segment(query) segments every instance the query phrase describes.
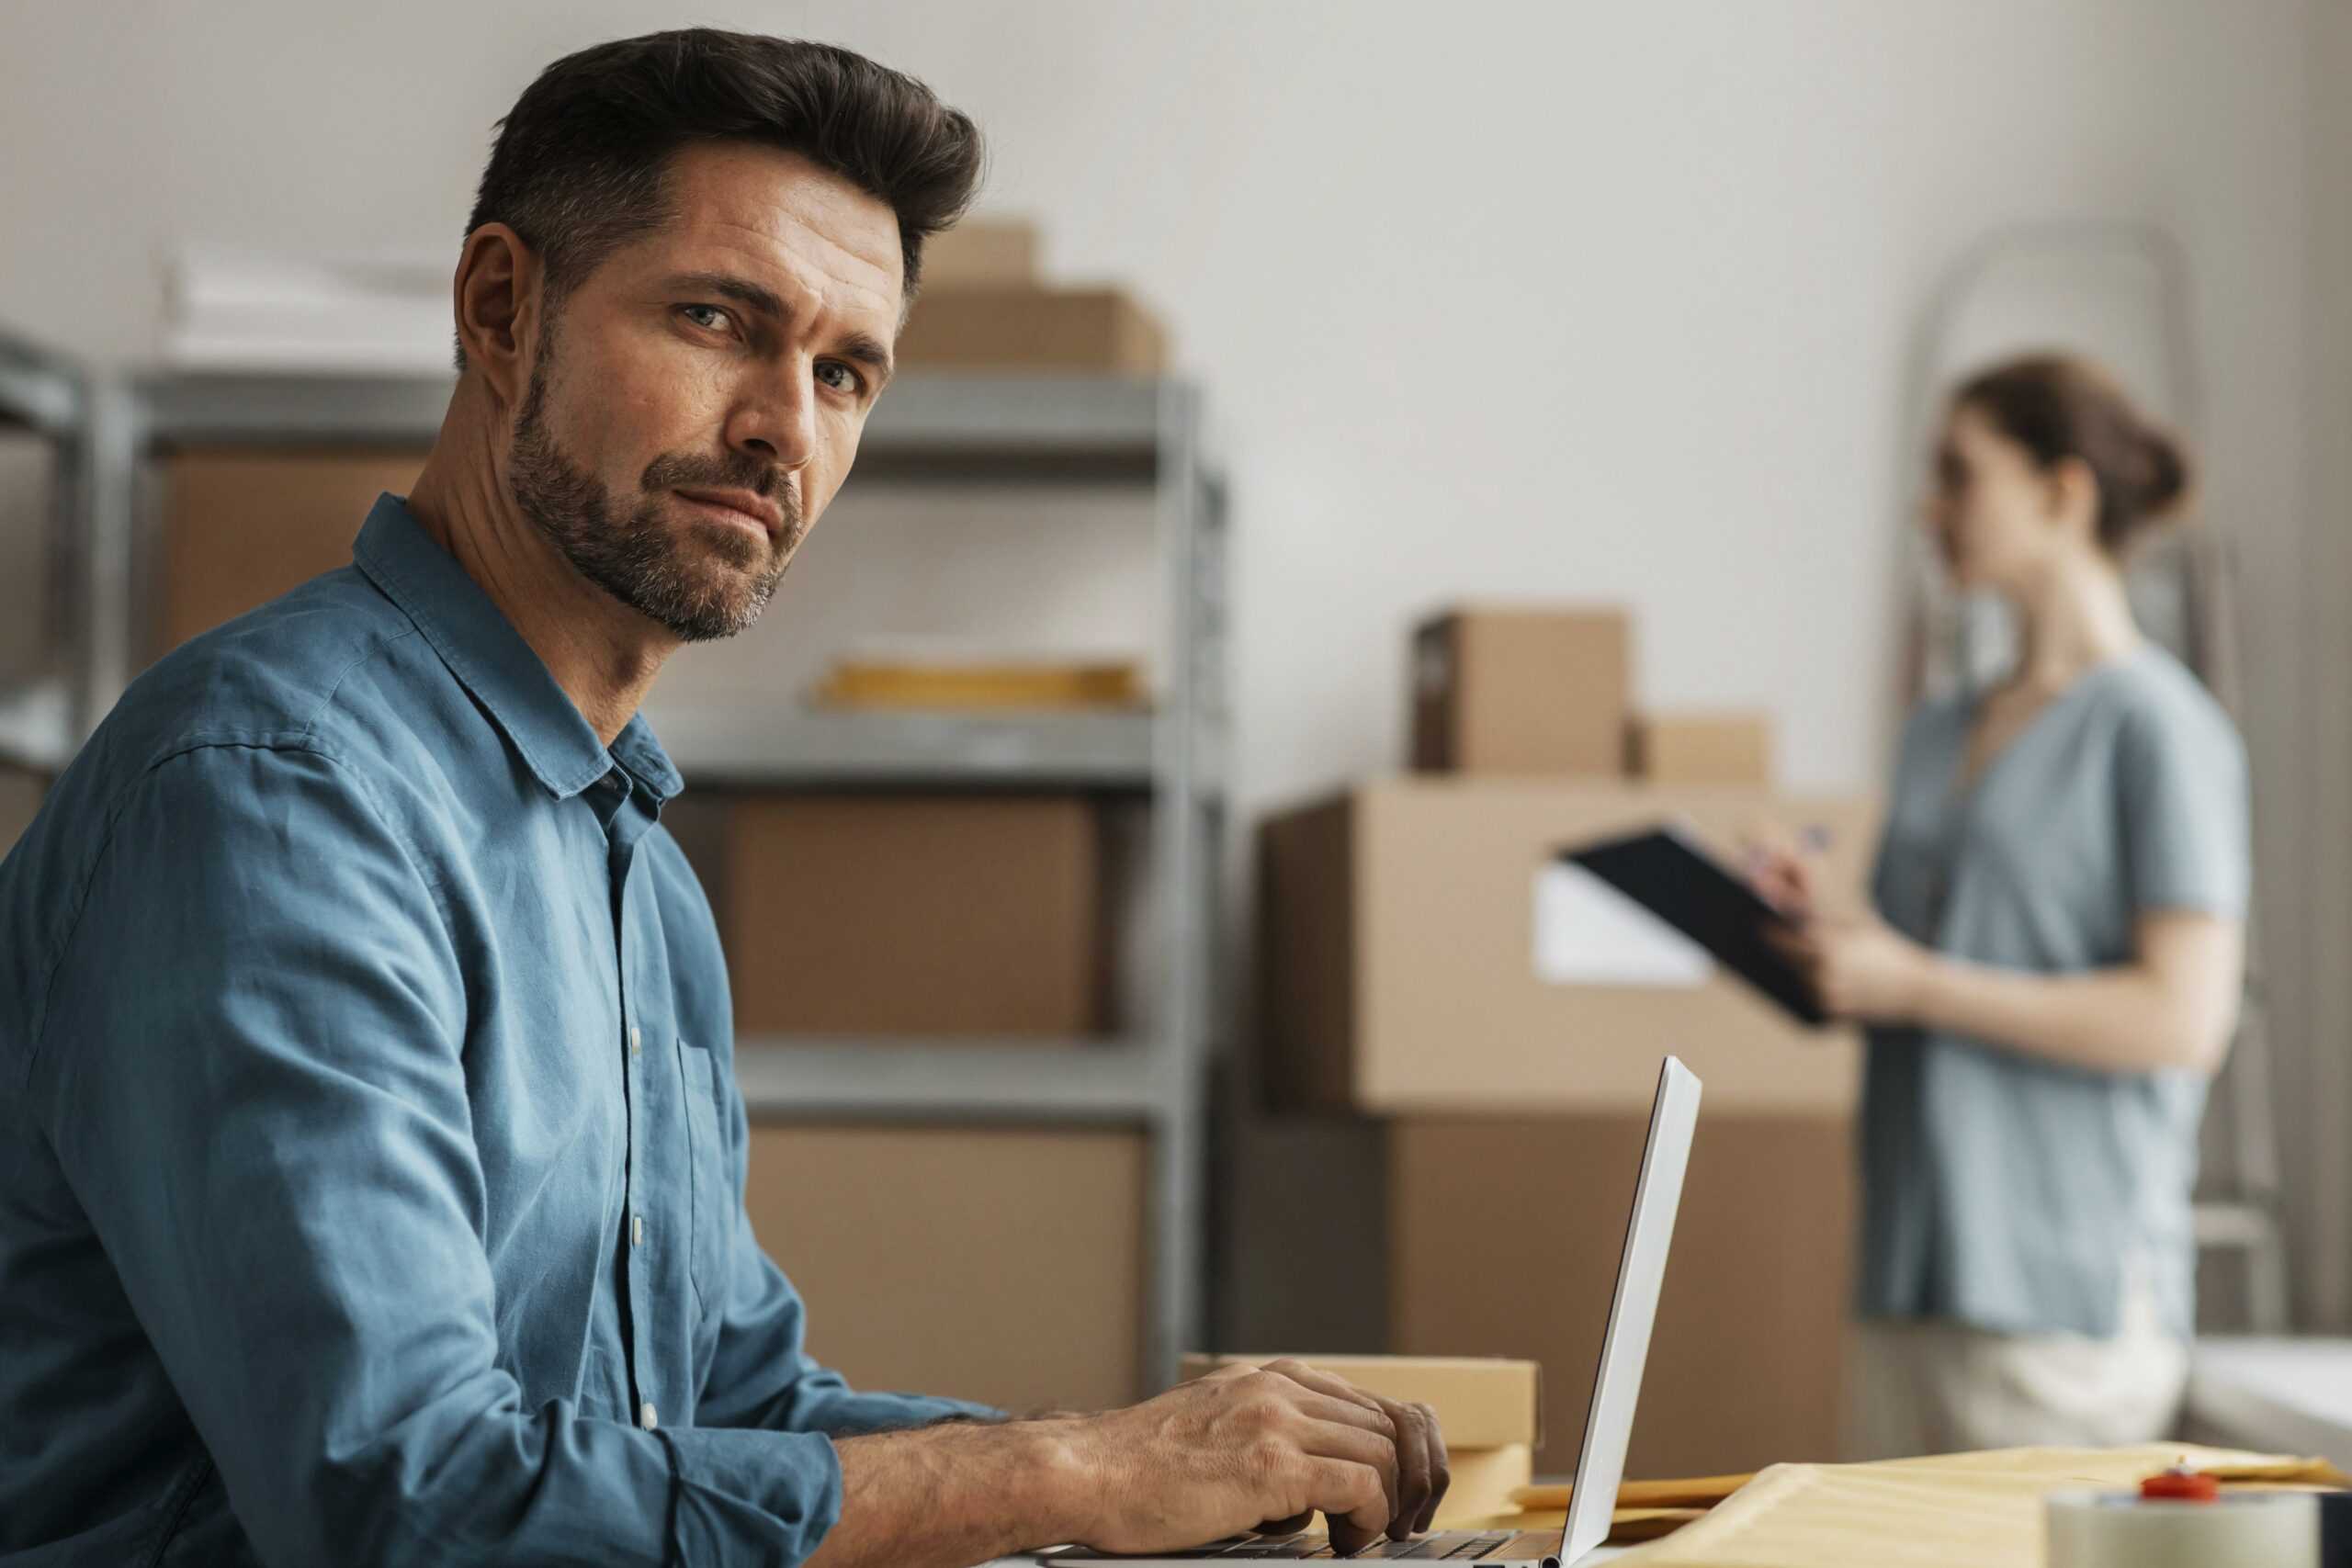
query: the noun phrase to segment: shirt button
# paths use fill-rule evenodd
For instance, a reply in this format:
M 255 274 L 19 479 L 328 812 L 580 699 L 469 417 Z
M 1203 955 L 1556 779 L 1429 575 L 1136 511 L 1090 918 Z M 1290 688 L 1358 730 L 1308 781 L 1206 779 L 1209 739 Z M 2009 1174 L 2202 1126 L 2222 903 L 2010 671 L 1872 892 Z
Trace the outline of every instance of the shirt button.
M 632 1232 L 632 1246 L 642 1246 L 644 1235 L 644 1222 L 641 1214 L 633 1216 Z
M 650 1401 L 641 1404 L 639 1415 L 640 1425 L 645 1429 L 650 1431 L 655 1429 L 658 1420 L 656 1408 Z
M 634 1025 L 630 1028 L 628 1039 L 630 1052 L 634 1055 L 641 1053 L 641 1029 Z

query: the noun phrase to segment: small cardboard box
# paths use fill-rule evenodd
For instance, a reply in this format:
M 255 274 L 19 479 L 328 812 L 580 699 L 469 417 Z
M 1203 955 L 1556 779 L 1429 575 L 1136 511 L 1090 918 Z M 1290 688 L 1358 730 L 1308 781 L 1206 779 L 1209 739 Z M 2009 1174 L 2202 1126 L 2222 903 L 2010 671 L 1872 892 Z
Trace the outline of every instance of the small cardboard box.
M 1182 1358 L 1181 1376 L 1188 1381 L 1232 1365 L 1261 1366 L 1276 1359 L 1295 1359 L 1342 1379 L 1367 1393 L 1403 1403 L 1427 1403 L 1436 1410 L 1450 1447 L 1486 1449 L 1543 1441 L 1542 1369 L 1532 1360 L 1496 1357 L 1329 1355 L 1300 1353 L 1190 1353 Z
M 1820 878 L 1827 907 L 1859 907 L 1877 817 L 1868 802 L 1720 789 L 1670 790 L 1619 784 L 1426 778 L 1379 783 L 1272 818 L 1262 826 L 1259 878 L 1264 1056 L 1270 1097 L 1278 1109 L 1360 1110 L 1377 1114 L 1647 1109 L 1661 1051 L 1675 1050 L 1707 1083 L 1709 1108 L 1842 1112 L 1854 1100 L 1859 1058 L 1852 1031 L 1805 1029 L 1719 968 L 1666 978 L 1630 972 L 1623 981 L 1557 977 L 1584 957 L 1574 925 L 1560 919 L 1558 852 L 1594 840 L 1677 821 L 1726 860 L 1770 830 L 1817 829 L 1829 844 Z
M 1451 1483 L 1439 1515 L 1440 1524 L 1512 1511 L 1511 1493 L 1531 1483 L 1535 1446 L 1543 1441 L 1542 1369 L 1531 1360 L 1481 1357 L 1298 1354 L 1290 1358 L 1340 1377 L 1366 1392 L 1396 1401 L 1428 1403 L 1436 1412 L 1448 1451 Z M 1261 1365 L 1282 1357 L 1271 1354 L 1193 1354 L 1182 1357 L 1181 1375 L 1188 1381 L 1228 1365 Z
M 1021 1414 L 1044 1409 L 1102 1410 L 1139 1398 L 1146 1262 L 1145 1198 L 1148 1151 L 1144 1134 L 1129 1130 L 837 1126 L 755 1122 L 751 1134 L 745 1207 L 756 1235 L 808 1303 L 809 1353 L 859 1387 L 971 1398 Z
M 968 218 L 927 240 L 922 250 L 921 290 L 1030 285 L 1038 278 L 1038 233 L 1035 224 L 1025 220 L 1002 218 Z
M 1413 640 L 1412 766 L 1418 772 L 1477 774 L 1621 776 L 1629 700 L 1631 635 L 1629 616 L 1620 609 L 1484 608 L 1454 609 L 1418 626 Z
M 1773 733 L 1770 716 L 1763 713 L 1639 714 L 1629 724 L 1627 735 L 1627 772 L 1633 778 L 1659 785 L 1723 785 L 1768 789 L 1773 783 Z
M 1450 1481 L 1447 1495 L 1432 1518 L 1432 1529 L 1454 1528 L 1468 1522 L 1520 1511 L 1513 1494 L 1532 1483 L 1534 1472 L 1533 1448 L 1527 1443 L 1514 1443 L 1495 1448 L 1449 1450 Z
M 415 453 L 190 451 L 170 457 L 163 465 L 162 541 L 153 647 L 159 654 L 318 575 L 350 563 L 354 540 L 380 492 L 408 493 L 424 463 Z
M 728 806 L 719 903 L 739 1030 L 748 1033 L 1040 1037 L 1070 1042 L 1099 1031 L 1105 987 L 1100 836 L 1093 807 L 1083 795 L 789 795 L 734 797 Z
M 927 288 L 918 299 L 896 350 L 900 366 L 967 369 L 1024 369 L 1155 377 L 1167 369 L 1167 337 L 1156 318 L 1117 289 L 1043 289 L 1026 285 Z

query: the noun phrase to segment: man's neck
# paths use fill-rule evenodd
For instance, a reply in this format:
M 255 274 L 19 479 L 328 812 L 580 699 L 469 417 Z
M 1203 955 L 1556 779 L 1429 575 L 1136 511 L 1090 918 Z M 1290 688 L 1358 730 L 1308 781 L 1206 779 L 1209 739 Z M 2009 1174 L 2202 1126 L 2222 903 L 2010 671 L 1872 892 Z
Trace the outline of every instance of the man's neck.
M 540 529 L 523 515 L 495 469 L 495 457 L 482 434 L 496 414 L 471 378 L 463 378 L 432 453 L 407 502 L 417 520 L 485 592 L 541 660 L 604 743 L 609 745 L 638 710 L 677 639 L 582 576 Z

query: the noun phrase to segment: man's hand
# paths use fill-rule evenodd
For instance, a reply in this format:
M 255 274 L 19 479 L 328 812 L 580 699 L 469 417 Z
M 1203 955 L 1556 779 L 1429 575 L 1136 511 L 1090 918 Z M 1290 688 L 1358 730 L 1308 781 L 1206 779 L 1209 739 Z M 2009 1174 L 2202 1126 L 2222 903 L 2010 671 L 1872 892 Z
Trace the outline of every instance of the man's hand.
M 1430 1407 L 1383 1400 L 1295 1360 L 1227 1369 L 1137 1405 L 1089 1416 L 1059 1415 L 999 1424 L 956 1422 L 840 1439 L 842 1495 L 841 1517 L 808 1561 L 809 1568 L 948 1568 L 1073 1540 L 1125 1554 L 1178 1551 L 1247 1531 L 1287 1533 L 1305 1529 L 1314 1512 L 1327 1515 L 1333 1548 L 1343 1554 L 1363 1550 L 1385 1532 L 1400 1540 L 1428 1527 L 1450 1483 L 1446 1450 Z
M 1096 1513 L 1080 1539 L 1100 1550 L 1129 1553 L 1181 1549 L 1245 1531 L 1286 1533 L 1304 1529 L 1314 1512 L 1327 1515 L 1333 1548 L 1343 1554 L 1362 1550 L 1385 1533 L 1400 1541 L 1427 1528 L 1450 1483 L 1446 1450 L 1430 1407 L 1383 1400 L 1294 1359 L 1259 1369 L 1229 1368 L 1170 1391 L 1141 1404 L 1086 1418 L 1074 1436 L 1097 1487 Z

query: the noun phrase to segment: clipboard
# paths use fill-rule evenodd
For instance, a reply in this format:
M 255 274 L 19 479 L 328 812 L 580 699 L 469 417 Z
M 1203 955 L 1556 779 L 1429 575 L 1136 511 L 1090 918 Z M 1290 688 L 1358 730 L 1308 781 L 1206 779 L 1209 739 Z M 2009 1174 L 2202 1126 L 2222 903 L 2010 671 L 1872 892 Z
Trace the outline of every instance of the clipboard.
M 1690 838 L 1669 825 L 1562 852 L 1556 858 L 1590 873 L 1690 938 L 1720 964 L 1801 1023 L 1815 1029 L 1831 1022 L 1803 974 L 1767 939 L 1769 931 L 1794 931 L 1793 922 Z

